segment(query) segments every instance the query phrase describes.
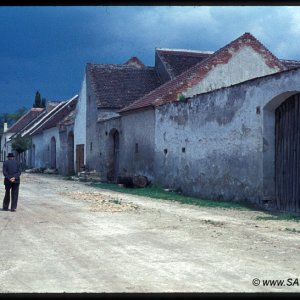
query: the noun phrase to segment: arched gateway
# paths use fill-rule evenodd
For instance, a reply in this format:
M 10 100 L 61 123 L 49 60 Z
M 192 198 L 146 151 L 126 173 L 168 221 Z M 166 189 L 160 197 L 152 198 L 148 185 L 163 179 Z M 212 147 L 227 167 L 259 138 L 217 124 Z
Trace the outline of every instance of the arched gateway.
M 275 111 L 275 188 L 277 208 L 284 211 L 300 212 L 300 94 L 297 94 L 290 97 L 281 104 Z
M 264 198 L 272 201 L 278 210 L 293 213 L 300 213 L 300 94 L 297 90 L 293 92 L 285 92 L 272 99 L 264 108 L 264 138 L 263 163 Z

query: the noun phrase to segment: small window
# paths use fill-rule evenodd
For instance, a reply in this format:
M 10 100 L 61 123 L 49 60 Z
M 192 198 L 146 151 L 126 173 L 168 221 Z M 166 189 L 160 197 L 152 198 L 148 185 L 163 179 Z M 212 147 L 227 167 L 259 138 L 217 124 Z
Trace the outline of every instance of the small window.
M 257 106 L 256 109 L 256 114 L 260 114 L 261 112 L 260 106 Z
M 138 153 L 138 143 L 136 143 L 135 146 L 135 153 Z
M 164 154 L 166 155 L 168 153 L 168 149 L 164 149 Z
M 182 149 L 182 153 L 185 153 L 186 152 L 186 148 L 184 146 Z
M 105 133 L 106 137 L 108 134 L 108 132 L 106 130 Z
M 90 146 L 90 151 L 92 151 L 92 146 L 93 146 L 91 141 Z

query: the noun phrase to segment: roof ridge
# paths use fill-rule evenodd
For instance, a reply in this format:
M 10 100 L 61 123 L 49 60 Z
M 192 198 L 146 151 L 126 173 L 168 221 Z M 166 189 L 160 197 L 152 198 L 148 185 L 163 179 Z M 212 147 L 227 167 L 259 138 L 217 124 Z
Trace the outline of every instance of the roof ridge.
M 18 135 L 21 135 L 22 138 L 24 134 L 23 134 L 26 130 L 32 126 L 33 126 L 33 123 L 40 119 L 47 113 L 46 110 L 47 109 L 43 109 L 40 113 L 27 124 L 20 130 L 12 135 L 11 138 L 11 139 Z
M 24 119 L 32 112 L 36 112 L 35 108 L 31 107 L 33 108 L 31 108 L 23 115 L 9 128 L 8 128 L 6 132 L 11 132 L 11 128 L 12 129 L 15 127 Z M 42 109 L 41 112 L 43 109 L 42 107 Z
M 296 62 L 299 62 L 300 64 L 300 60 L 292 59 L 278 59 L 281 61 Z
M 282 69 L 286 69 L 284 65 L 280 62 L 279 58 L 274 55 L 268 48 L 255 37 L 250 33 L 249 32 L 245 32 L 244 34 L 237 38 L 232 41 L 223 47 L 217 50 L 213 55 L 214 56 L 221 52 L 222 51 L 228 48 L 239 41 L 240 40 L 251 39 L 253 40 L 266 50 L 268 53 L 269 54 L 278 61 L 281 66 Z
M 38 123 L 33 124 L 31 128 L 24 132 L 22 136 L 25 136 L 27 134 L 31 134 L 39 128 L 42 124 L 45 119 L 51 115 L 55 114 L 56 110 L 58 110 L 61 106 L 64 101 L 61 101 L 60 103 L 51 110 L 44 115 L 41 119 L 36 122 Z
M 53 109 L 46 115 L 45 116 L 46 120 L 45 118 L 44 122 L 41 122 L 35 129 L 33 128 L 29 134 L 31 135 L 38 131 L 42 126 L 48 122 L 57 114 L 70 103 L 75 100 L 78 96 L 79 95 L 76 95 L 71 98 L 71 99 L 63 101 Z M 50 113 L 53 112 L 52 114 Z M 46 118 L 47 117 L 48 115 L 48 118 Z
M 180 88 L 184 86 L 186 90 L 190 86 L 190 82 L 194 79 L 200 79 L 200 78 L 196 71 L 201 68 L 205 68 L 206 74 L 209 69 L 209 64 L 214 61 L 214 59 L 218 57 L 221 52 L 227 51 L 234 45 L 243 40 L 248 39 L 254 40 L 258 45 L 266 50 L 278 63 L 280 70 L 286 70 L 286 67 L 280 62 L 278 58 L 274 55 L 261 43 L 252 35 L 246 32 L 242 35 L 229 43 L 198 63 L 193 66 L 173 79 L 163 84 L 154 90 L 153 90 L 139 99 L 135 101 L 130 105 L 119 111 L 123 112 L 143 107 L 158 105 L 160 105 L 164 98 L 169 94 L 177 94 L 181 92 Z M 150 103 L 143 103 L 151 94 L 154 99 L 149 99 Z M 141 102 L 141 107 L 136 105 Z M 187 84 L 187 79 L 190 81 Z M 256 49 L 256 51 L 260 51 Z M 158 94 L 156 98 L 156 94 Z M 183 84 L 186 83 L 186 85 Z
M 133 69 L 142 70 L 147 69 L 151 69 L 155 68 L 153 66 L 149 66 L 145 65 L 144 66 L 143 68 L 139 69 L 129 64 L 130 65 L 126 64 L 101 64 L 91 63 L 87 63 L 86 66 L 88 67 L 92 66 L 101 67 L 110 67 L 128 69 Z
M 155 51 L 166 52 L 170 52 L 177 53 L 175 52 L 179 53 L 179 52 L 187 54 L 201 54 L 210 55 L 214 53 L 214 51 L 208 51 L 185 49 L 168 48 L 155 48 Z

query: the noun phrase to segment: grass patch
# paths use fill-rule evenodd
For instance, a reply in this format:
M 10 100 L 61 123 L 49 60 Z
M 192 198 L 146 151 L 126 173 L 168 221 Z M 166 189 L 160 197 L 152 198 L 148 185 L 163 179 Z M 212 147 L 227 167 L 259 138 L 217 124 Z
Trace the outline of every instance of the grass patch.
M 168 192 L 158 186 L 153 186 L 142 188 L 124 188 L 120 187 L 115 184 L 101 183 L 91 183 L 92 186 L 103 189 L 106 189 L 122 193 L 148 197 L 156 199 L 168 200 L 172 201 L 181 202 L 179 203 L 207 207 L 215 207 L 227 209 L 238 209 L 249 210 L 250 208 L 245 204 L 222 201 L 207 200 L 201 199 L 195 197 L 185 196 L 181 194 L 174 192 Z
M 281 221 L 279 220 L 289 221 L 300 222 L 300 216 L 298 217 L 299 216 L 294 216 L 283 214 L 284 215 L 272 216 L 257 216 L 256 219 L 259 220 L 277 220 Z

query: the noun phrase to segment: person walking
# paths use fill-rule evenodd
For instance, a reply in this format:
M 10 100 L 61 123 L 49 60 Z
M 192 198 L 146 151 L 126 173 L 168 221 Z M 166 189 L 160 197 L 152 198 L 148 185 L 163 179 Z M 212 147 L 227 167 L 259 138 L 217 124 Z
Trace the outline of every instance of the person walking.
M 21 172 L 21 167 L 19 163 L 14 159 L 15 157 L 13 153 L 9 153 L 7 157 L 8 158 L 3 164 L 4 186 L 5 184 L 5 194 L 3 202 L 3 210 L 7 211 L 9 207 L 10 201 L 11 198 L 11 211 L 14 212 L 16 211 L 17 207 L 19 191 L 20 180 Z

